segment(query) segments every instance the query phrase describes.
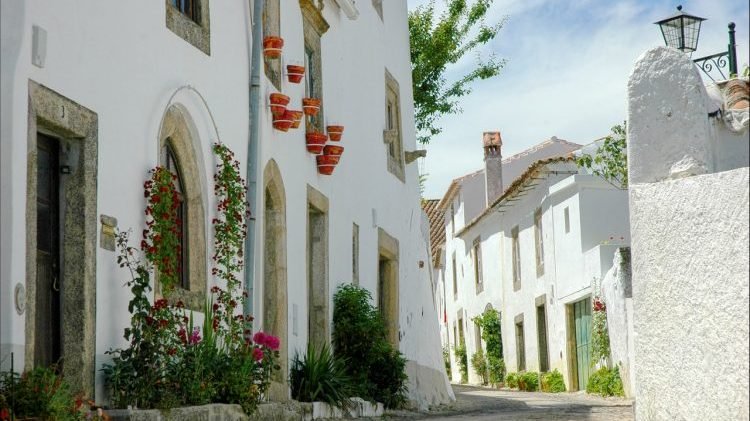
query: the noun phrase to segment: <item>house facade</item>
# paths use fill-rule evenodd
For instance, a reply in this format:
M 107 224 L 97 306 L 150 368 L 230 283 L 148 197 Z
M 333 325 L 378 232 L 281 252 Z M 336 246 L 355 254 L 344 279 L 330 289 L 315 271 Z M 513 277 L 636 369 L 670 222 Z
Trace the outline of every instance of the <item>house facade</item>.
M 551 153 L 545 157 L 537 155 L 503 190 L 502 194 L 490 202 L 482 211 L 452 231 L 446 219 L 446 255 L 444 277 L 446 294 L 444 328 L 450 341 L 443 344 L 452 350 L 450 354 L 453 382 L 461 379 L 454 351 L 457 343 L 466 346 L 469 383 L 480 383 L 481 378 L 470 365 L 471 357 L 484 346 L 479 326 L 472 320 L 490 308 L 500 311 L 504 360 L 508 372 L 560 370 L 569 389 L 575 390 L 583 387 L 588 376 L 588 331 L 580 326 L 586 326 L 590 317 L 592 285 L 601 281 L 611 266 L 616 247 L 629 243 L 627 194 L 603 180 L 579 170 L 571 154 Z M 583 149 L 590 153 L 592 145 Z M 536 147 L 537 154 L 545 148 Z
M 190 249 L 182 293 L 188 306 L 199 312 L 211 286 L 212 221 L 216 206 L 212 191 L 215 162 L 210 146 L 215 142 L 225 143 L 246 168 L 251 206 L 244 283 L 252 298 L 245 310 L 255 316 L 255 327 L 278 335 L 282 341 L 282 374 L 271 392 L 275 399 L 288 399 L 287 361 L 311 343 L 329 342 L 332 328 L 332 299 L 338 285 L 352 282 L 369 289 L 387 321 L 390 340 L 406 355 L 410 399 L 421 407 L 452 398 L 440 355 L 437 319 L 432 298 L 427 222 L 419 205 L 406 5 L 372 1 L 356 5 L 348 0 L 233 2 L 167 0 L 123 8 L 94 1 L 63 5 L 38 1 L 2 2 L 2 167 L 2 231 L 0 235 L 0 350 L 3 370 L 9 368 L 11 351 L 16 369 L 63 360 L 63 374 L 98 400 L 107 400 L 100 367 L 109 360 L 106 350 L 125 346 L 121 330 L 129 323 L 127 274 L 117 266 L 113 233 L 132 228 L 137 236 L 144 224 L 142 184 L 149 169 L 162 164 L 178 173 L 187 211 L 185 245 Z M 328 125 L 344 125 L 341 158 L 332 175 L 323 175 L 305 144 L 307 131 L 325 132 Z M 289 96 L 289 109 L 302 110 L 302 97 L 322 99 L 319 114 L 286 132 L 275 129 L 269 103 L 272 92 Z M 285 39 L 280 59 L 263 58 L 259 46 L 266 35 Z M 285 67 L 289 64 L 305 66 L 305 77 L 293 84 Z

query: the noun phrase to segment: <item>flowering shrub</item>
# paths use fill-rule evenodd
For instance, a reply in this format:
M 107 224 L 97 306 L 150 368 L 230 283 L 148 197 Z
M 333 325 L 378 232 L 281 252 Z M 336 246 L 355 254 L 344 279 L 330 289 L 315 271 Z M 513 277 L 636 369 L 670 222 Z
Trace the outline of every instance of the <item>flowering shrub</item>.
M 271 375 L 278 367 L 280 341 L 277 337 L 260 332 L 252 334 L 252 316 L 239 313 L 248 296 L 242 289 L 239 273 L 243 267 L 243 245 L 246 234 L 245 218 L 247 214 L 246 189 L 239 172 L 239 164 L 226 146 L 216 143 L 213 150 L 219 161 L 214 179 L 217 199 L 217 217 L 212 220 L 215 232 L 212 276 L 225 284 L 224 288 L 215 285 L 211 289 L 211 300 L 205 304 L 203 327 L 194 326 L 192 313 L 187 313 L 182 302 L 171 303 L 163 297 L 150 303 L 152 271 L 156 269 L 165 294 L 177 284 L 180 268 L 179 225 L 176 210 L 181 199 L 174 189 L 175 176 L 162 168 L 152 169 L 150 179 L 144 185 L 144 194 L 147 199 L 146 222 L 140 253 L 145 260 L 138 259 L 138 250 L 129 246 L 129 232 L 117 233 L 118 263 L 130 271 L 131 279 L 127 284 L 133 295 L 128 307 L 132 322 L 123 335 L 129 344 L 128 348 L 109 351 L 113 358 L 113 363 L 104 367 L 114 405 L 120 407 L 167 408 L 179 405 L 196 405 L 214 402 L 240 404 L 246 412 L 251 413 L 270 384 Z
M 610 355 L 610 344 L 608 332 L 607 322 L 606 305 L 601 295 L 601 284 L 595 280 L 594 285 L 595 294 L 592 299 L 591 346 L 591 360 L 592 366 L 602 361 L 607 363 Z

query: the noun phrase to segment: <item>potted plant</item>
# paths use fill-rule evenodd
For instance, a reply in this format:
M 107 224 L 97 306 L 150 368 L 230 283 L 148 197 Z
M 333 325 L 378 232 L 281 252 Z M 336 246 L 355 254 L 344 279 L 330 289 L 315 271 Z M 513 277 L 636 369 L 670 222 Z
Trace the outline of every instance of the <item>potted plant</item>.
M 274 116 L 273 121 L 273 126 L 274 128 L 283 132 L 287 132 L 292 125 L 293 125 L 294 119 L 293 113 L 288 110 L 279 116 Z
M 287 72 L 288 80 L 292 83 L 300 83 L 304 76 L 305 71 L 305 67 L 300 65 L 295 65 L 289 64 L 291 65 L 287 65 Z
M 273 36 L 269 36 L 264 38 L 263 43 L 263 50 L 265 58 L 274 59 L 278 59 L 281 55 L 284 42 L 281 37 Z
M 344 147 L 336 145 L 326 145 L 324 148 L 324 153 L 325 155 L 334 156 L 339 156 L 343 153 Z
M 295 129 L 299 127 L 301 123 L 302 117 L 305 114 L 301 111 L 293 110 L 290 110 L 286 111 L 292 114 L 292 122 L 293 120 L 291 127 Z
M 309 116 L 313 116 L 317 115 L 320 109 L 321 104 L 321 100 L 317 98 L 303 98 L 303 110 L 305 114 Z
M 319 154 L 322 152 L 327 139 L 327 135 L 323 133 L 313 131 L 306 133 L 306 138 L 307 150 L 311 153 L 315 154 Z
M 325 175 L 331 175 L 338 161 L 338 156 L 326 155 L 317 155 L 316 158 L 319 173 Z
M 286 111 L 286 107 L 290 100 L 289 97 L 280 93 L 271 93 L 270 96 L 270 103 L 271 113 L 275 116 L 283 116 Z
M 338 125 L 331 125 L 327 126 L 327 132 L 329 136 L 331 141 L 340 141 L 341 139 L 344 128 L 344 126 Z

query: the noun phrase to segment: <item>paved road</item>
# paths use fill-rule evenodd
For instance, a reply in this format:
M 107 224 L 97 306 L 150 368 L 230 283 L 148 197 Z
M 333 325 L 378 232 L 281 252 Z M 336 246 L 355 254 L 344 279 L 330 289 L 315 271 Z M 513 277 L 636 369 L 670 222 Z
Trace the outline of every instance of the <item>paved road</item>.
M 448 420 L 477 420 L 481 421 L 510 420 L 518 421 L 535 420 L 552 420 L 557 421 L 580 420 L 603 421 L 634 421 L 632 401 L 620 398 L 602 398 L 581 393 L 563 393 L 559 394 L 537 393 L 497 390 L 476 387 L 453 385 L 457 400 L 454 404 L 429 413 L 393 413 L 392 418 Z

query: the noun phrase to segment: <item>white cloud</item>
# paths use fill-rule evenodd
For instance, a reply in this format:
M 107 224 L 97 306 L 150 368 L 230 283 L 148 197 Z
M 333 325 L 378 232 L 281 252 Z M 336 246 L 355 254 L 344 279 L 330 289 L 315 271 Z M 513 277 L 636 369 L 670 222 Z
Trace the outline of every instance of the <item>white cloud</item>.
M 429 174 L 425 195 L 430 198 L 441 197 L 452 179 L 481 168 L 482 164 L 481 136 L 483 131 L 501 130 L 503 138 L 503 156 L 509 156 L 554 135 L 578 143 L 587 143 L 608 133 L 610 127 L 626 118 L 626 84 L 634 61 L 646 50 L 663 42 L 659 29 L 653 22 L 674 13 L 674 5 L 665 1 L 619 1 L 615 3 L 592 0 L 558 1 L 546 0 L 497 0 L 488 14 L 490 23 L 509 14 L 509 20 L 498 36 L 485 49 L 509 60 L 499 78 L 474 84 L 474 93 L 461 100 L 462 114 L 446 117 L 439 123 L 445 130 L 428 145 L 428 155 L 421 167 Z M 748 4 L 740 0 L 694 0 L 685 4 L 684 11 L 708 18 L 702 27 L 697 57 L 721 51 L 727 47 L 726 23 L 736 21 L 739 62 L 741 66 L 748 61 Z M 449 77 L 457 77 L 473 63 L 473 55 L 450 70 Z M 409 0 L 410 9 L 427 0 Z M 443 2 L 438 0 L 435 7 L 440 10 Z

